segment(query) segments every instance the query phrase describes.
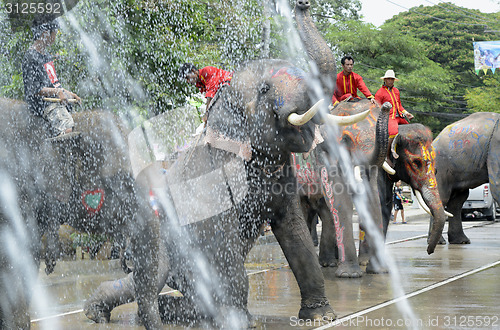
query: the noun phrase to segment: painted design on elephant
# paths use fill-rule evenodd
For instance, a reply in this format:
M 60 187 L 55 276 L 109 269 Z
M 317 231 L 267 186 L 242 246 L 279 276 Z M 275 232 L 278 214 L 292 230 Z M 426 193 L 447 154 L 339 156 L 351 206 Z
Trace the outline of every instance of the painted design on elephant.
M 371 136 L 361 133 L 367 131 L 366 125 L 368 125 L 368 130 L 376 126 L 377 119 L 371 110 L 369 115 L 363 122 L 361 128 L 358 122 L 351 126 L 346 126 L 343 130 L 341 136 L 346 136 L 350 138 L 352 142 L 350 149 L 355 150 L 360 150 L 364 153 L 372 152 L 373 141 Z M 346 116 L 351 115 L 349 112 L 345 111 L 338 114 L 340 116 Z
M 98 189 L 84 191 L 81 196 L 83 206 L 84 206 L 87 211 L 91 216 L 99 212 L 104 202 L 104 200 L 105 194 L 103 190 L 99 188 L 96 188 Z
M 407 158 L 411 161 L 405 162 L 405 167 L 408 173 L 411 177 L 414 182 L 423 182 L 427 181 L 430 188 L 435 188 L 437 184 L 435 178 L 435 164 L 436 152 L 433 145 L 431 145 L 429 140 L 429 143 L 427 144 L 420 143 L 420 147 L 416 149 L 417 153 L 412 153 L 407 150 L 404 151 Z M 422 169 L 422 166 L 425 166 L 425 169 Z M 419 150 L 420 154 L 417 154 Z
M 306 76 L 305 72 L 299 68 L 293 67 L 283 67 L 272 73 L 271 76 L 272 79 L 280 79 L 279 83 L 276 83 L 275 85 L 277 97 L 275 100 L 275 106 L 279 108 L 283 107 L 287 101 L 290 101 L 295 96 L 292 92 L 297 90 L 299 84 L 303 82 Z
M 318 194 L 321 186 L 320 176 L 318 172 L 313 169 L 318 168 L 318 167 L 315 161 L 316 157 L 313 151 L 313 154 L 309 156 L 307 161 L 303 158 L 302 154 L 298 154 L 292 153 L 292 161 L 293 167 L 295 171 L 295 175 L 298 181 L 299 186 L 299 190 L 303 191 L 304 195 L 308 196 L 312 196 Z M 315 164 L 311 164 L 312 161 Z
M 321 167 L 321 179 L 323 186 L 325 190 L 325 194 L 328 200 L 329 209 L 333 216 L 336 233 L 336 237 L 339 257 L 339 262 L 345 262 L 345 252 L 343 236 L 344 226 L 341 225 L 337 210 L 334 206 L 334 201 L 333 190 L 329 182 L 328 175 L 326 167 Z
M 422 154 L 423 158 L 427 163 L 427 174 L 430 174 L 435 173 L 435 161 L 436 153 L 434 148 L 431 144 L 430 149 L 428 146 L 421 144 Z M 435 186 L 431 187 L 432 188 Z

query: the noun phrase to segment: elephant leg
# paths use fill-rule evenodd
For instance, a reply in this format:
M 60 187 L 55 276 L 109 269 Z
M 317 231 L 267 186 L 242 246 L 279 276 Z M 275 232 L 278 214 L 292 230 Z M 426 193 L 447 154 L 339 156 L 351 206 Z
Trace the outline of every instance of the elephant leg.
M 45 268 L 45 273 L 48 275 L 52 273 L 56 265 L 56 261 L 59 254 L 60 247 L 59 238 L 59 230 L 60 224 L 59 222 L 60 206 L 57 201 L 53 204 L 47 205 L 44 208 L 43 215 L 40 216 L 44 219 L 39 220 L 40 224 L 41 232 L 46 235 L 46 244 L 45 251 L 43 256 L 46 267 Z
M 84 312 L 87 317 L 97 323 L 107 323 L 110 321 L 111 311 L 117 306 L 131 302 L 135 300 L 135 288 L 133 274 L 131 273 L 124 278 L 112 281 L 108 281 L 101 283 L 94 293 L 92 295 L 85 303 L 84 308 Z
M 393 200 L 392 202 L 393 192 L 393 182 L 386 173 L 380 172 L 378 176 L 378 187 L 382 218 L 384 240 L 386 237 L 391 215 L 393 206 Z
M 369 206 L 368 211 L 373 223 L 367 223 L 367 220 L 360 216 L 360 228 L 363 228 L 365 232 L 365 239 L 360 244 L 360 255 L 367 252 L 369 256 L 369 261 L 366 269 L 366 273 L 370 274 L 383 273 L 389 272 L 384 267 L 386 261 L 378 259 L 385 254 L 381 251 L 377 251 L 376 245 L 381 249 L 385 248 L 384 242 L 382 216 L 380 200 L 378 196 L 378 179 L 379 169 L 375 166 L 370 166 L 367 172 L 368 172 L 369 194 L 368 192 Z M 359 205 L 356 205 L 359 214 Z M 379 238 L 383 241 L 376 242 Z
M 332 229 L 328 230 L 325 234 L 333 238 L 337 240 L 330 239 L 337 244 L 338 251 L 338 267 L 335 273 L 336 277 L 347 278 L 358 278 L 362 276 L 362 271 L 359 265 L 353 234 L 352 221 L 353 212 L 352 211 L 352 202 L 346 192 L 344 192 L 335 197 L 334 205 L 339 213 L 332 213 L 325 202 L 319 210 L 321 218 L 324 224 L 326 221 Z
M 490 187 L 490 192 L 496 202 L 500 205 L 500 142 L 498 137 L 494 137 L 490 143 L 490 148 L 487 163 L 488 172 Z M 496 131 L 498 133 L 498 127 Z
M 448 242 L 451 244 L 470 244 L 470 240 L 465 234 L 463 230 L 461 214 L 463 205 L 467 199 L 469 194 L 469 190 L 468 189 L 464 190 L 458 191 L 453 191 L 449 201 L 447 207 L 448 212 L 452 213 L 453 217 L 448 219 Z
M 315 246 L 318 246 L 317 223 L 317 213 L 315 209 L 311 204 L 309 197 L 302 196 L 301 199 L 301 205 L 304 216 L 306 220 L 306 223 L 311 234 L 312 239 Z
M 336 316 L 325 295 L 324 280 L 323 275 L 317 257 L 313 243 L 299 204 L 300 202 L 298 196 L 293 195 L 273 202 L 277 205 L 288 205 L 283 214 L 275 215 L 271 220 L 271 224 L 273 232 L 277 240 L 280 245 L 297 281 L 301 294 L 301 308 L 299 312 L 299 318 L 304 319 L 311 319 L 324 320 L 326 318 L 335 320 Z
M 158 296 L 159 270 L 158 251 L 160 247 L 159 229 L 160 225 L 158 220 L 152 216 L 147 220 L 143 218 L 143 226 L 139 235 L 133 237 L 131 241 L 134 261 L 134 272 L 132 273 L 135 285 L 135 290 L 138 307 L 138 315 L 146 329 L 155 329 L 161 327 L 161 321 L 158 306 Z M 147 215 L 148 213 L 142 213 Z
M 335 237 L 336 233 L 334 223 L 333 216 L 328 208 L 324 199 L 318 201 L 317 207 L 322 223 L 322 227 L 321 238 L 319 248 L 319 262 L 321 266 L 326 267 L 336 267 L 338 264 L 337 245 Z

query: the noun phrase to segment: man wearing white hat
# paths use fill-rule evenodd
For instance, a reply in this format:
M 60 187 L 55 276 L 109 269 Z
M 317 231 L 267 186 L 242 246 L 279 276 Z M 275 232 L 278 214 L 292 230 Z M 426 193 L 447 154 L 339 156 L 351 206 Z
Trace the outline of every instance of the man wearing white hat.
M 398 133 L 398 124 L 408 124 L 407 118 L 409 121 L 415 117 L 412 114 L 406 111 L 403 107 L 401 103 L 399 90 L 394 85 L 394 83 L 397 79 L 393 70 L 387 70 L 382 78 L 384 81 L 384 85 L 375 93 L 375 99 L 380 105 L 386 102 L 390 102 L 392 106 L 389 117 L 389 146 L 387 156 L 387 162 L 392 168 L 392 164 L 389 158 L 392 143 L 395 137 Z

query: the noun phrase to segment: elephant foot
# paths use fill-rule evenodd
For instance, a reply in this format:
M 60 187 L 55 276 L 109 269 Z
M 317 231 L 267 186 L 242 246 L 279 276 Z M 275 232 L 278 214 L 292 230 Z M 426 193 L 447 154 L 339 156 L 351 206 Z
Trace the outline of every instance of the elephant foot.
M 97 323 L 106 323 L 110 322 L 111 311 L 117 306 L 134 301 L 134 295 L 133 290 L 130 290 L 130 285 L 125 285 L 133 279 L 130 276 L 121 280 L 102 282 L 90 298 L 84 303 L 84 314 L 90 319 Z
M 385 268 L 380 265 L 381 264 L 375 261 L 371 260 L 370 261 L 366 267 L 366 273 L 369 274 L 387 274 L 389 271 Z
M 339 264 L 338 268 L 335 273 L 335 276 L 341 278 L 358 278 L 362 277 L 363 273 L 358 263 L 343 263 Z
M 55 257 L 51 257 L 49 258 L 45 258 L 45 271 L 46 275 L 50 275 L 54 270 L 56 265 L 56 261 Z
M 449 233 L 448 234 L 448 242 L 451 244 L 469 244 L 471 243 L 469 238 L 462 232 L 462 233 L 454 235 Z
M 202 314 L 187 298 L 183 297 L 176 297 L 164 295 L 159 296 L 159 310 L 161 319 L 163 323 L 172 323 L 176 324 L 180 323 L 185 324 L 189 324 L 193 325 L 195 321 L 201 321 L 205 319 Z
M 92 302 L 90 303 L 86 302 L 84 308 L 84 312 L 87 318 L 97 323 L 109 323 L 110 321 L 111 312 L 112 308 L 110 308 L 104 304 L 96 302 Z
M 324 267 L 336 267 L 338 264 L 337 259 L 333 256 L 322 256 L 320 255 L 319 259 L 318 259 L 321 266 Z
M 443 238 L 442 234 L 437 244 L 440 245 L 446 245 L 446 241 L 444 237 Z M 429 244 L 429 237 L 427 240 L 427 244 Z
M 370 258 L 371 257 L 367 254 L 360 254 L 358 257 L 358 262 L 360 266 L 367 266 L 369 262 Z
M 329 304 L 328 300 L 323 300 L 325 301 L 310 304 L 306 304 L 302 303 L 302 305 L 298 315 L 299 318 L 305 320 L 319 320 L 328 323 L 334 321 L 337 317 L 333 309 Z
M 200 326 L 200 323 L 207 323 L 203 324 L 209 327 L 220 328 L 253 328 L 257 327 L 257 323 L 253 316 L 249 313 L 247 309 L 240 309 L 228 306 L 210 306 L 206 308 L 202 308 L 202 306 L 197 306 L 185 297 L 159 296 L 159 303 L 160 317 L 164 323 L 188 325 L 189 326 Z

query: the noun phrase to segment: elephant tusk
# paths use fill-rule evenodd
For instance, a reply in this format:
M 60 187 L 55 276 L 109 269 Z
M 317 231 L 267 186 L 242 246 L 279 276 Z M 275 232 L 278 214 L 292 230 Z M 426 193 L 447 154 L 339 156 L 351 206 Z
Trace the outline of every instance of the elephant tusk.
M 382 166 L 382 167 L 388 174 L 393 175 L 396 173 L 394 169 L 390 167 L 390 165 L 386 162 L 388 161 L 384 161 L 383 165 Z
M 356 181 L 360 183 L 364 181 L 363 180 L 361 176 L 361 173 L 360 166 L 355 166 L 354 169 L 354 176 Z
M 433 216 L 429 208 L 426 204 L 420 192 L 421 191 L 415 190 L 415 194 L 418 201 L 423 210 L 429 214 L 429 215 Z
M 369 115 L 370 111 L 371 110 L 367 110 L 361 113 L 349 116 L 337 116 L 329 114 L 325 117 L 324 122 L 325 120 L 325 124 L 344 126 L 352 125 L 363 120 Z
M 321 99 L 315 104 L 306 112 L 304 114 L 300 115 L 296 113 L 293 113 L 288 116 L 288 121 L 293 125 L 297 126 L 301 126 L 305 124 L 311 120 L 316 114 L 318 112 L 324 101 L 324 99 Z
M 444 211 L 445 215 L 447 215 L 449 217 L 453 217 L 453 214 L 450 213 L 446 211 Z

